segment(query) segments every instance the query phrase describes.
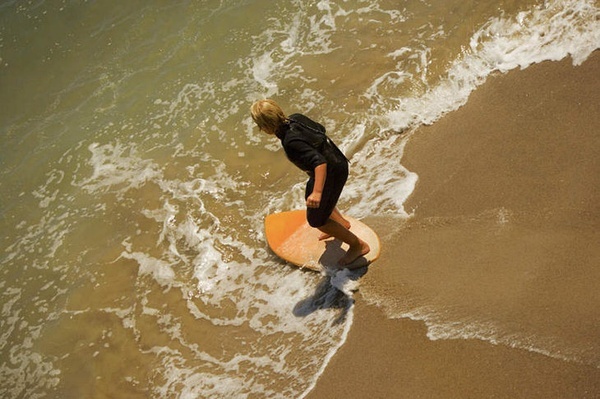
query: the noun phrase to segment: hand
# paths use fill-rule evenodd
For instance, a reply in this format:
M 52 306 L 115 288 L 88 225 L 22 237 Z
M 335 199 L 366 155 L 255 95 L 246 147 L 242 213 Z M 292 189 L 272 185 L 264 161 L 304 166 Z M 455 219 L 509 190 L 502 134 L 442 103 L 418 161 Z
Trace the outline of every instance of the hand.
M 309 196 L 306 201 L 306 206 L 309 208 L 317 208 L 320 206 L 321 198 L 322 194 L 317 192 L 312 192 Z

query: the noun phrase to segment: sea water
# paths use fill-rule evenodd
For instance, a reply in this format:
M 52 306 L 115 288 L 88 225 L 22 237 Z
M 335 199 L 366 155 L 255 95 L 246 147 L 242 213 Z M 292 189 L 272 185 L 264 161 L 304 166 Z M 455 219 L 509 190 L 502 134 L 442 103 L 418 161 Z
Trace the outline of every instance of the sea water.
M 1 214 L 0 257 L 0 396 L 7 398 L 153 397 L 191 398 L 304 397 L 341 345 L 352 323 L 352 291 L 359 282 L 353 274 L 320 275 L 286 266 L 267 249 L 262 224 L 267 213 L 302 207 L 303 177 L 284 157 L 277 142 L 254 129 L 248 110 L 254 99 L 275 98 L 287 112 L 302 112 L 324 124 L 352 161 L 350 180 L 339 206 L 357 218 L 370 216 L 411 217 L 402 206 L 419 177 L 401 164 L 406 132 L 464 104 L 470 93 L 492 73 L 571 56 L 576 65 L 600 46 L 599 8 L 593 0 L 388 1 L 267 1 L 261 0 L 137 1 L 0 1 L 0 210 Z M 449 336 L 461 336 L 460 325 L 430 326 L 430 335 L 441 329 Z

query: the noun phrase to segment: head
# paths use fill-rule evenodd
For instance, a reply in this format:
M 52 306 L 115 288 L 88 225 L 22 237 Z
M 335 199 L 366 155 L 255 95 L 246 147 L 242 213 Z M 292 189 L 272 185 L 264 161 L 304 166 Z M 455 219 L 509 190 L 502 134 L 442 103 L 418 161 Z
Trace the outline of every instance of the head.
M 287 118 L 280 106 L 272 100 L 268 99 L 262 99 L 264 100 L 259 100 L 252 104 L 251 109 L 251 114 L 254 121 L 260 129 L 268 134 L 275 134 L 280 126 L 286 122 Z

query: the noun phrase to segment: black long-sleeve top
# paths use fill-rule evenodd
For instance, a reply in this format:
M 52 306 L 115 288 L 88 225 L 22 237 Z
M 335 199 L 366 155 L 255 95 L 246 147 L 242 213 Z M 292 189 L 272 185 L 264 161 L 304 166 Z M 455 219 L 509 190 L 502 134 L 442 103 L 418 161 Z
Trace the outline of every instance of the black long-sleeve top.
M 280 139 L 285 152 L 289 160 L 302 170 L 306 172 L 312 177 L 316 167 L 324 163 L 333 162 L 347 161 L 345 157 L 326 136 L 326 129 L 320 124 L 301 114 L 293 114 L 288 117 L 288 122 L 281 126 L 276 133 L 277 137 Z

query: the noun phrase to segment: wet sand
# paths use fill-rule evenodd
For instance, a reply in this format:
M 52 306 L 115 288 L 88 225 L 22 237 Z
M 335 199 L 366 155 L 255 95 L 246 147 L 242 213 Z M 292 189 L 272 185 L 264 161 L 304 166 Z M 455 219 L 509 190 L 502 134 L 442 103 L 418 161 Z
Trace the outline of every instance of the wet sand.
M 418 185 L 404 207 L 415 215 L 408 222 L 397 224 L 379 219 L 365 220 L 377 229 L 382 239 L 382 256 L 361 280 L 360 292 L 356 295 L 355 319 L 347 341 L 331 361 L 309 398 L 600 398 L 600 295 L 596 287 L 600 277 L 600 102 L 600 52 L 596 51 L 584 64 L 574 67 L 570 60 L 548 62 L 494 76 L 472 94 L 466 105 L 410 135 L 402 164 L 419 175 Z M 394 302 L 417 301 L 430 297 L 430 304 L 447 303 L 477 318 L 488 316 L 526 336 L 547 335 L 572 346 L 562 360 L 560 350 L 551 356 L 501 343 L 495 344 L 479 339 L 429 339 L 423 322 L 398 317 Z

